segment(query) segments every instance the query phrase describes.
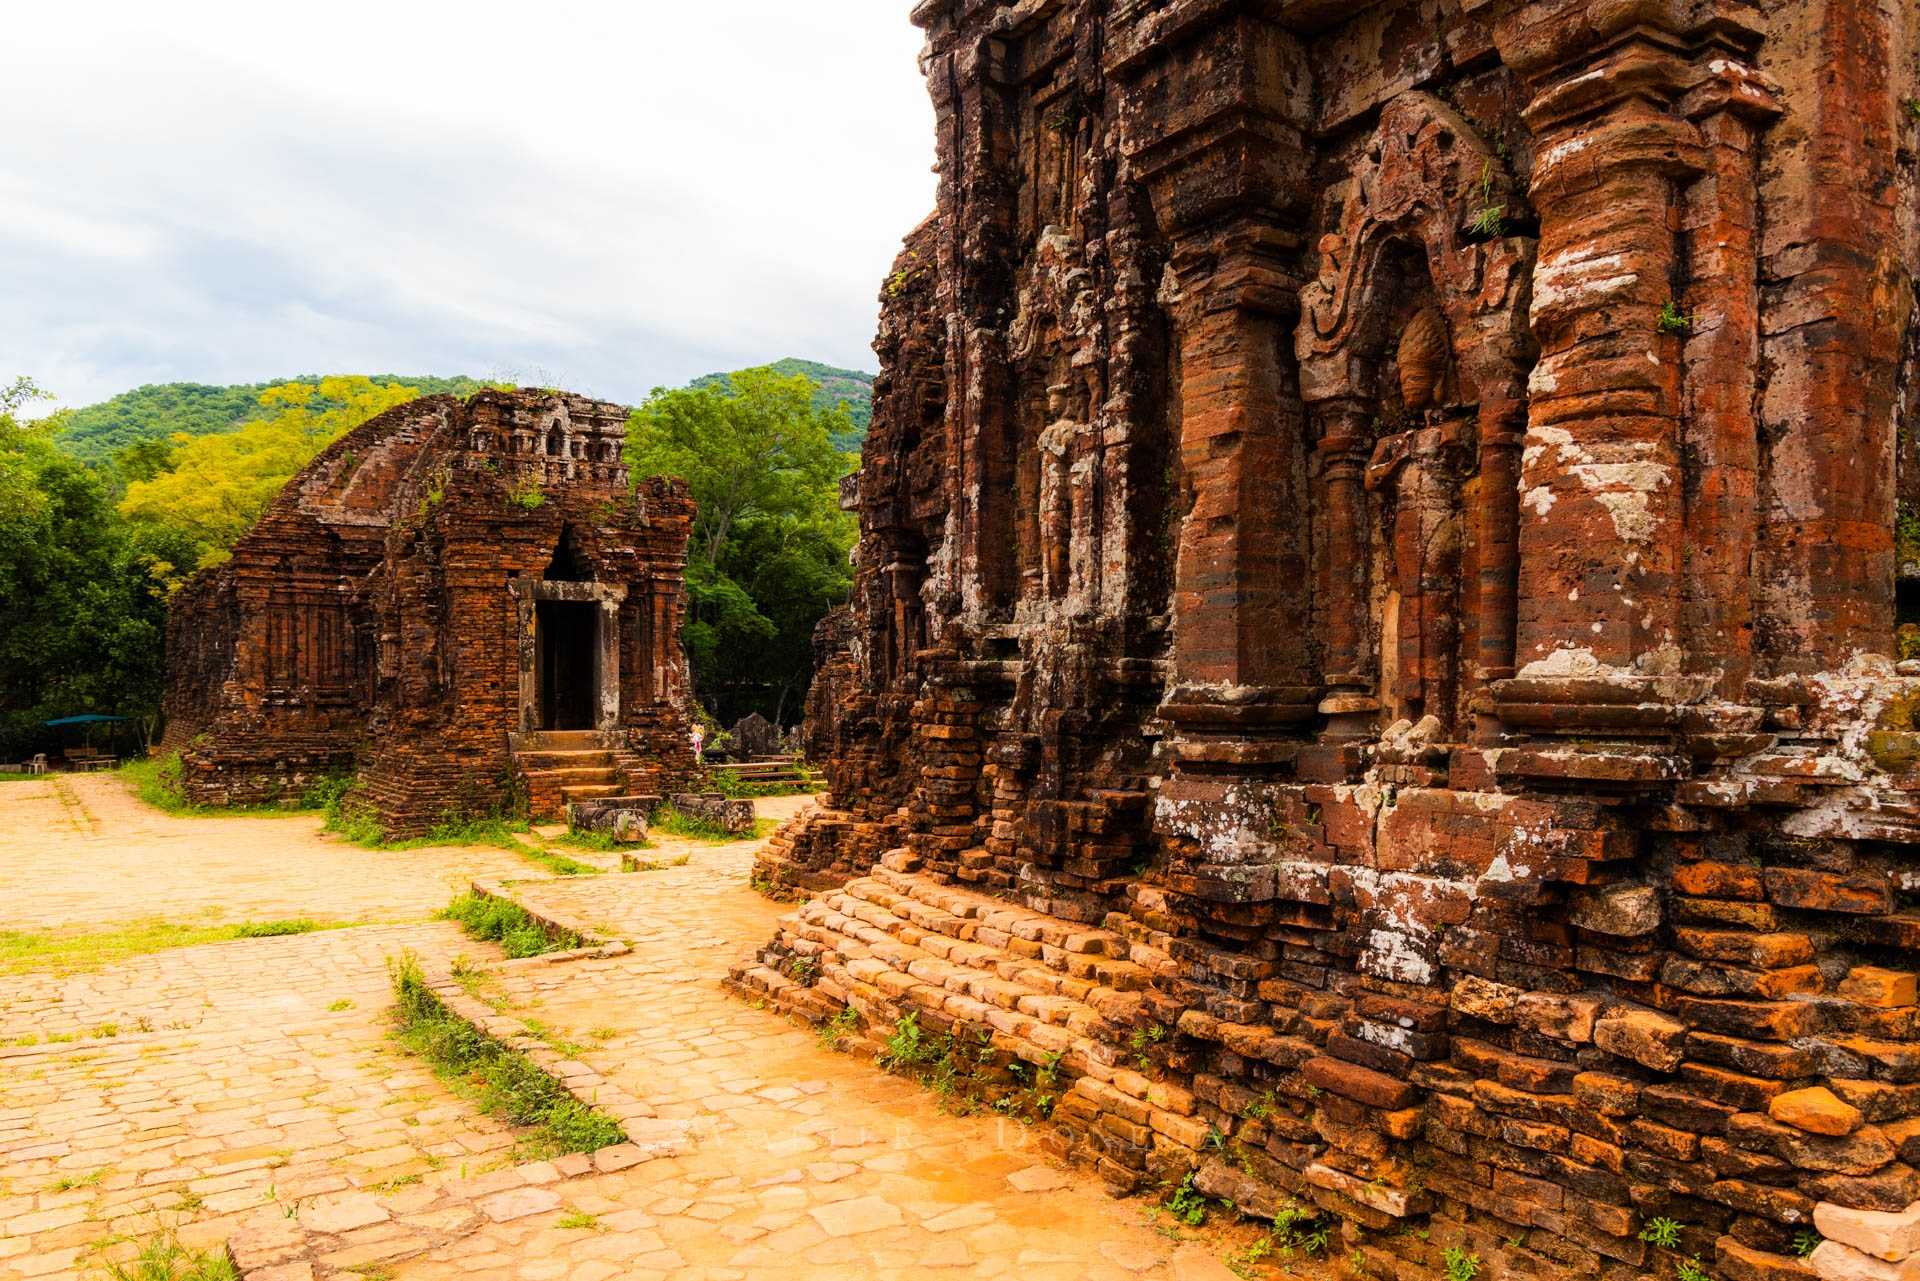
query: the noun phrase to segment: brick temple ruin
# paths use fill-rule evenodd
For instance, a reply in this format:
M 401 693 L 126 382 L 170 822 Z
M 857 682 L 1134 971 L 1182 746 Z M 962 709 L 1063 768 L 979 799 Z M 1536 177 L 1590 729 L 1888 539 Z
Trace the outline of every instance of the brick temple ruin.
M 557 817 L 570 800 L 661 793 L 692 776 L 688 674 L 680 641 L 685 553 L 694 508 L 682 481 L 648 480 L 631 487 L 622 456 L 627 412 L 619 406 L 564 394 L 483 391 L 464 401 L 445 395 L 416 400 L 376 417 L 331 445 L 287 485 L 225 563 L 197 575 L 175 596 L 169 616 L 165 747 L 182 752 L 184 791 L 195 802 L 230 806 L 291 799 L 329 775 L 358 772 L 352 803 L 369 807 L 389 835 L 414 835 L 439 822 L 528 806 L 536 816 Z
M 1122 1188 L 1195 1184 L 1268 1215 L 1289 1199 L 1340 1219 L 1331 1254 L 1343 1276 L 1434 1278 L 1451 1248 L 1493 1278 L 1667 1275 L 1689 1260 L 1720 1281 L 1920 1276 L 1920 663 L 1895 661 L 1911 565 L 1895 529 L 1920 495 L 1915 154 L 1920 144 L 1920 10 L 1907 0 L 921 0 L 940 164 L 937 212 L 911 235 L 884 290 L 873 428 L 846 500 L 861 520 L 854 602 L 823 625 L 807 742 L 830 773 L 833 801 L 778 834 L 755 876 L 816 893 L 734 982 L 820 1020 L 852 1006 L 874 1040 L 911 1012 L 925 1029 L 989 1030 L 997 1052 L 1064 1072 L 1048 1139 Z

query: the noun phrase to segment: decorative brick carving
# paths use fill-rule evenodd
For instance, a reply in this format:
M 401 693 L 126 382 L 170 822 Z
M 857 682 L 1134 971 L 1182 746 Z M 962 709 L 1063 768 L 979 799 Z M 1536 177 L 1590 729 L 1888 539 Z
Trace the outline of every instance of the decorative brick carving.
M 555 816 L 567 799 L 637 790 L 657 795 L 695 775 L 687 731 L 687 670 L 679 641 L 685 549 L 693 508 L 682 483 L 652 480 L 631 488 L 621 456 L 626 412 L 617 406 L 564 394 L 484 391 L 467 400 L 431 397 L 391 410 L 336 441 L 292 480 L 224 563 L 183 586 L 170 613 L 167 746 L 182 751 L 188 796 L 203 803 L 228 804 L 290 799 L 325 775 L 359 769 L 357 803 L 369 805 L 389 834 L 415 834 L 448 817 L 499 810 L 524 791 L 536 812 Z
M 1493 1276 L 1615 1276 L 1663 1265 L 1639 1229 L 1656 1215 L 1683 1224 L 1680 1252 L 1727 1278 L 1891 1275 L 1906 1263 L 1920 1124 L 1914 847 L 1920 840 L 1920 666 L 1895 665 L 1895 494 L 1920 497 L 1913 274 L 1920 255 L 1912 161 L 1920 16 L 1911 6 L 1519 0 L 1338 5 L 1315 0 L 921 0 L 939 151 L 939 208 L 909 238 L 883 295 L 873 432 L 846 500 L 862 521 L 853 602 L 822 625 L 806 738 L 834 793 L 768 843 L 760 883 L 823 891 L 736 980 L 806 1014 L 987 1029 L 1004 1055 L 1059 1059 L 1067 1088 L 1053 1140 L 1122 1186 L 1181 1176 L 1257 1212 L 1309 1201 L 1344 1221 L 1334 1255 L 1373 1276 L 1439 1275 L 1446 1247 L 1479 1255 Z M 1799 1257 L 1819 1205 L 1848 1235 Z

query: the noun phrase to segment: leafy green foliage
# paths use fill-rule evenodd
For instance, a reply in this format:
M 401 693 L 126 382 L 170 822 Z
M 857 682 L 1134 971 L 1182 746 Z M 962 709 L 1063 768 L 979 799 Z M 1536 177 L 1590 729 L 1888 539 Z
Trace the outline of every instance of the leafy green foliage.
M 195 437 L 225 433 L 262 416 L 260 396 L 273 387 L 290 383 L 318 384 L 324 380 L 318 375 L 305 375 L 276 382 L 220 386 L 186 383 L 146 385 L 100 403 L 73 410 L 63 421 L 55 442 L 72 457 L 92 463 L 137 456 L 142 446 L 165 445 L 176 435 Z M 416 395 L 450 394 L 467 396 L 487 385 L 470 378 L 405 377 L 383 374 L 366 376 L 366 382 L 380 386 L 402 385 L 416 389 Z M 320 405 L 322 411 L 338 405 Z
M 1477 1253 L 1471 1253 L 1461 1247 L 1453 1246 L 1443 1250 L 1442 1259 L 1447 1281 L 1474 1281 L 1481 1269 L 1481 1261 Z
M 1656 1217 L 1646 1221 L 1638 1235 L 1639 1240 L 1660 1248 L 1672 1249 L 1679 1244 L 1683 1225 L 1673 1219 L 1666 1217 Z
M 1897 560 L 1902 564 L 1920 563 L 1920 512 L 1914 511 L 1910 504 L 1903 500 L 1898 504 L 1895 531 L 1895 545 Z
M 469 892 L 455 899 L 441 914 L 442 918 L 457 921 L 468 935 L 478 940 L 498 943 L 509 958 L 517 959 L 580 947 L 583 941 L 577 934 L 543 925 L 512 901 Z
M 1824 1241 L 1824 1237 L 1816 1230 L 1804 1229 L 1795 1233 L 1791 1245 L 1792 1252 L 1798 1257 L 1806 1258 L 1812 1255 Z
M 530 477 L 521 484 L 509 490 L 506 496 L 508 502 L 527 510 L 536 510 L 544 505 L 546 500 L 545 494 L 537 479 Z
M 41 723 L 55 717 L 85 713 L 121 714 L 150 729 L 157 715 L 163 678 L 164 603 L 147 592 L 140 549 L 114 510 L 108 480 L 60 452 L 53 443 L 64 415 L 27 423 L 18 411 L 44 394 L 26 378 L 0 388 L 0 598 L 7 606 L 0 614 L 0 756 L 15 759 L 59 745 Z
M 1164 1205 L 1176 1218 L 1190 1226 L 1200 1226 L 1205 1223 L 1208 1212 L 1207 1197 L 1194 1186 L 1194 1173 L 1189 1171 L 1181 1183 L 1176 1186 Z
M 816 362 L 789 357 L 774 362 L 766 367 L 783 376 L 802 375 L 814 384 L 813 408 L 828 411 L 841 404 L 846 408 L 850 427 L 834 434 L 834 445 L 845 452 L 859 453 L 870 425 L 872 390 L 875 375 L 858 371 L 838 368 Z M 715 372 L 695 379 L 689 385 L 696 388 L 713 386 L 730 392 L 732 374 Z
M 1484 240 L 1499 236 L 1505 229 L 1505 204 L 1494 202 L 1491 181 L 1491 159 L 1483 164 L 1480 186 L 1479 201 L 1468 223 L 1468 231 L 1474 238 Z
M 426 1060 L 440 1077 L 474 1100 L 480 1110 L 516 1126 L 534 1127 L 519 1146 L 522 1158 L 548 1157 L 569 1152 L 589 1152 L 626 1140 L 616 1120 L 575 1100 L 554 1080 L 521 1055 L 510 1050 L 451 1013 L 429 989 L 416 957 L 409 951 L 388 963 L 395 991 L 398 1037 L 403 1045 Z
M 169 591 L 191 571 L 225 561 L 234 542 L 247 531 L 290 479 L 328 444 L 378 414 L 418 397 L 420 389 L 406 385 L 379 385 L 360 375 L 270 387 L 258 395 L 261 417 L 219 434 L 175 438 L 175 447 L 149 478 L 130 482 L 118 510 L 137 526 L 152 531 L 160 545 L 148 560 L 153 577 Z
M 1229 1253 L 1224 1262 L 1238 1276 L 1249 1279 L 1260 1275 L 1259 1264 L 1271 1257 L 1290 1259 L 1297 1253 L 1316 1258 L 1325 1255 L 1330 1243 L 1333 1224 L 1332 1218 L 1306 1209 L 1291 1199 L 1277 1207 L 1270 1230 L 1242 1249 Z M 1355 1272 L 1364 1273 L 1363 1268 L 1354 1268 Z
M 906 1069 L 932 1062 L 938 1055 L 933 1038 L 928 1037 L 919 1026 L 917 1012 L 910 1012 L 899 1019 L 883 1050 L 876 1060 L 878 1065 L 886 1070 Z
M 657 391 L 631 418 L 626 457 L 634 477 L 684 476 L 699 507 L 693 532 L 687 578 L 690 613 L 682 634 L 701 701 L 723 722 L 757 710 L 777 722 L 791 718 L 812 676 L 811 632 L 820 617 L 846 597 L 852 579 L 847 557 L 855 532 L 854 521 L 838 507 L 838 483 L 854 460 L 834 446 L 833 438 L 850 427 L 845 407 L 815 408 L 813 383 L 766 368 L 736 371 L 725 384 Z

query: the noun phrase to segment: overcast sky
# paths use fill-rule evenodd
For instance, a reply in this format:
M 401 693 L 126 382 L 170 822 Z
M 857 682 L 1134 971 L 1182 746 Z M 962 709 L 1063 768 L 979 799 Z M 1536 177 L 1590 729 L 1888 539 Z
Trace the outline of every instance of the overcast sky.
M 869 370 L 878 291 L 902 237 L 933 205 L 932 125 L 906 0 L 382 0 L 326 3 L 72 1 L 9 7 L 0 101 L 0 382 L 27 373 L 68 404 L 85 404 L 150 381 L 249 382 L 315 372 L 464 374 L 570 388 L 628 402 L 701 373 L 796 355 Z

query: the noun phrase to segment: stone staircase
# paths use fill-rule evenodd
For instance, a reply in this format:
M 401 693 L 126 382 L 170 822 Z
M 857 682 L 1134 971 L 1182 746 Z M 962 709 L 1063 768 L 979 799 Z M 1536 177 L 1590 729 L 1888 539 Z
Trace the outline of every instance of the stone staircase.
M 728 977 L 733 990 L 821 1024 L 852 1008 L 864 1020 L 863 1050 L 878 1051 L 899 1020 L 911 1012 L 926 1031 L 989 1031 L 996 1052 L 1057 1071 L 1062 1096 L 1051 1120 L 1056 1129 L 1078 1131 L 1077 1141 L 1059 1150 L 1088 1154 L 1090 1137 L 1103 1175 L 1117 1185 L 1134 1186 L 1153 1159 L 1163 1159 L 1170 1145 L 1190 1159 L 1208 1139 L 1208 1129 L 1187 1089 L 1137 1072 L 1135 1043 L 1152 1032 L 1147 993 L 1152 971 L 1134 958 L 1165 961 L 1137 923 L 1110 917 L 1128 933 L 1069 922 L 949 885 L 917 872 L 918 859 L 897 849 L 869 874 L 810 900 L 784 919 L 776 941 Z
M 789 756 L 754 757 L 748 761 L 714 763 L 709 768 L 713 775 L 726 775 L 740 783 L 804 787 L 814 791 L 825 791 L 827 786 L 824 774 L 813 765 L 796 762 Z
M 607 745 L 606 735 L 598 731 L 536 731 L 512 735 L 513 753 L 518 770 L 527 788 L 530 815 L 537 819 L 564 819 L 566 805 L 574 801 L 619 796 L 628 790 L 617 752 Z

